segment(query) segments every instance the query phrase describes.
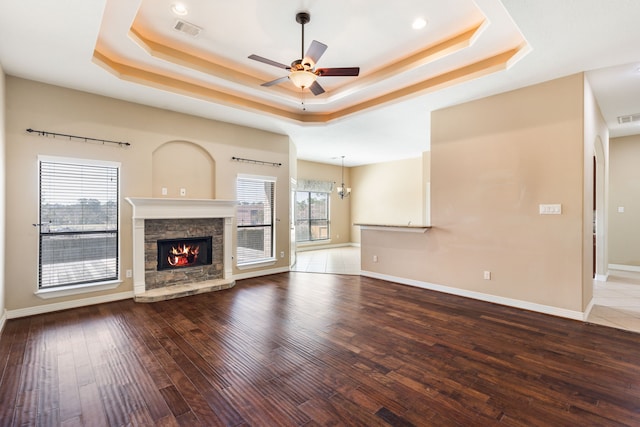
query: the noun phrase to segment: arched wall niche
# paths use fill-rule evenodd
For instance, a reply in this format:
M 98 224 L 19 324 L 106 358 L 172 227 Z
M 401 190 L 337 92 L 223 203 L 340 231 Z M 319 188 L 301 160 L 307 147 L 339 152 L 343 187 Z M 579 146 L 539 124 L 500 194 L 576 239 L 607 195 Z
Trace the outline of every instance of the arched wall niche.
M 152 155 L 152 197 L 167 198 L 215 199 L 215 160 L 205 149 L 194 143 L 186 141 L 169 141 L 157 148 Z M 166 195 L 162 190 L 166 188 Z M 185 194 L 180 193 L 183 188 Z

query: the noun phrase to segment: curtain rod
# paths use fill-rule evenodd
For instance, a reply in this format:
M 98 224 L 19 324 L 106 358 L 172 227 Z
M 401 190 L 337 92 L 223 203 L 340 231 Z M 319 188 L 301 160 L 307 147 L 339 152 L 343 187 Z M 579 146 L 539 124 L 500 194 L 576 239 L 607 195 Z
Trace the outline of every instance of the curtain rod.
M 109 140 L 78 136 L 73 135 L 50 132 L 46 131 L 36 130 L 30 128 L 25 130 L 30 133 L 35 133 L 40 136 L 46 136 L 44 137 L 53 136 L 54 138 L 57 136 L 63 137 L 71 139 L 75 139 L 80 140 L 86 142 L 92 141 L 93 142 L 100 142 L 103 144 L 107 143 L 112 144 L 116 144 L 122 147 L 126 146 L 130 146 L 131 144 L 127 142 L 113 141 Z
M 270 165 L 275 167 L 279 167 L 282 166 L 282 163 L 270 162 L 263 161 L 250 159 L 236 157 L 232 157 L 231 159 L 239 162 L 246 162 L 255 164 L 266 165 Z

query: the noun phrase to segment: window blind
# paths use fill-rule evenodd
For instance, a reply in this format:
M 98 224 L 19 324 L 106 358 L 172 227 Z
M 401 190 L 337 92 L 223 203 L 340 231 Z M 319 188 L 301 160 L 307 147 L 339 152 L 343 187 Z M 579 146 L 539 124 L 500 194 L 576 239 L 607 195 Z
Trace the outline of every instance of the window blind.
M 315 192 L 330 193 L 333 191 L 333 187 L 334 183 L 329 181 L 299 179 L 297 182 L 297 191 L 308 192 Z
M 40 160 L 39 267 L 39 288 L 46 288 L 118 280 L 119 184 L 119 166 Z
M 258 178 L 238 177 L 236 186 L 238 204 L 237 209 L 237 261 L 238 265 L 273 259 L 274 233 L 274 213 L 275 179 L 267 178 Z

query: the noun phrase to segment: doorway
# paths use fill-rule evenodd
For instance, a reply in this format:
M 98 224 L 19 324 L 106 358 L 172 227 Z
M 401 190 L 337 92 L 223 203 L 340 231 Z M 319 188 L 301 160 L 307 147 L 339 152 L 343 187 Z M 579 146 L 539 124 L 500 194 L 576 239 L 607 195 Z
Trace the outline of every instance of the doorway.
M 290 182 L 290 211 L 289 216 L 290 238 L 290 248 L 289 252 L 290 256 L 290 269 L 293 270 L 296 264 L 297 260 L 297 250 L 295 220 L 295 206 L 297 186 L 297 180 L 291 177 Z
M 593 168 L 594 166 L 593 179 L 593 261 L 594 266 L 593 270 L 594 279 L 601 281 L 606 281 L 608 272 L 608 265 L 606 249 L 606 231 L 605 227 L 606 221 L 606 212 L 605 193 L 606 187 L 605 154 L 603 145 L 600 137 L 597 137 L 594 146 Z

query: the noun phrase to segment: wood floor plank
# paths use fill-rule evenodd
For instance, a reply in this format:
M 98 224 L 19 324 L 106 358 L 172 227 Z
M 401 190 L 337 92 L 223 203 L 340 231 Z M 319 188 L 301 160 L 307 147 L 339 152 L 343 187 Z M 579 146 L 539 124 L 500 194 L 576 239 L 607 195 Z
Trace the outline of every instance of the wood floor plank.
M 23 364 L 22 362 L 28 338 L 28 333 L 29 321 L 20 318 L 16 323 L 20 323 L 13 331 L 10 324 L 5 328 L 9 331 L 11 342 L 8 353 L 5 354 L 6 359 L 1 362 L 5 367 L 0 388 L 0 419 L 5 420 L 9 423 L 15 423 L 18 395 L 22 386 L 21 381 L 23 378 Z M 7 322 L 8 324 L 14 322 Z
M 171 385 L 160 390 L 160 392 L 167 403 L 173 414 L 174 418 L 191 411 L 190 407 L 175 386 Z
M 6 368 L 9 361 L 9 357 L 12 347 L 16 341 L 16 336 L 18 332 L 24 328 L 24 318 L 22 323 L 18 321 L 21 319 L 15 319 L 15 322 L 7 322 L 3 329 L 0 341 L 0 380 L 6 375 Z
M 535 313 L 363 277 L 302 273 L 285 273 L 240 281 L 230 290 L 149 304 L 120 301 L 7 321 L 0 337 L 0 426 L 36 425 L 51 426 L 129 425 L 206 426 L 460 426 L 640 425 L 640 334 Z
M 92 382 L 80 386 L 80 404 L 82 412 L 82 419 L 85 424 L 102 425 L 108 425 L 108 418 L 100 396 L 98 387 L 96 383 Z
M 155 358 L 169 377 L 172 385 L 177 388 L 189 405 L 193 414 L 200 423 L 208 422 L 212 425 L 224 425 L 209 403 L 213 399 L 209 394 L 209 387 L 199 388 L 204 382 L 193 366 L 166 335 L 167 329 L 162 319 L 152 310 L 146 312 L 148 322 L 144 324 L 142 332 L 147 341 L 155 343 L 151 346 Z M 190 378 L 189 373 L 194 375 L 193 382 Z
M 73 356 L 73 352 L 58 354 L 58 381 L 60 409 L 60 417 L 62 421 L 81 416 L 82 412 L 80 401 L 79 389 L 76 376 Z

